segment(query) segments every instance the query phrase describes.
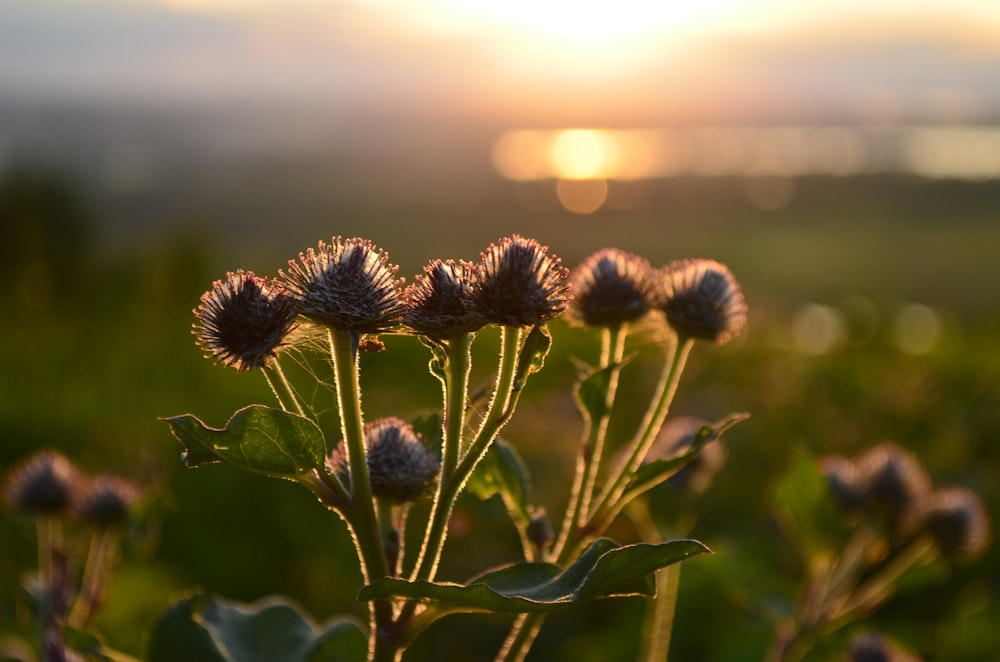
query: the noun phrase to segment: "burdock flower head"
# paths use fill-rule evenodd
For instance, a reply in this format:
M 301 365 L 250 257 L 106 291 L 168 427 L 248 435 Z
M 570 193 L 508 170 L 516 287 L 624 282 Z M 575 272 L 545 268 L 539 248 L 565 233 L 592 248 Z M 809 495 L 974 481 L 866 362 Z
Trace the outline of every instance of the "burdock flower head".
M 926 497 L 930 493 L 931 481 L 920 462 L 911 454 L 895 444 L 884 443 L 872 448 L 859 459 L 860 478 L 864 496 L 866 511 L 874 514 L 881 519 L 892 534 L 903 536 L 912 534 L 920 522 L 924 511 Z
M 613 248 L 602 250 L 590 256 L 573 271 L 570 277 L 570 284 L 574 297 L 567 312 L 572 322 L 587 326 L 598 327 L 612 327 L 641 318 L 652 309 L 655 303 L 656 282 L 649 263 L 643 258 Z
M 942 553 L 948 558 L 962 562 L 970 562 L 978 558 L 985 550 L 989 541 L 989 521 L 982 503 L 976 494 L 965 488 L 952 487 L 937 489 L 929 496 L 923 523 L 924 530 L 931 536 Z
M 440 467 L 438 460 L 409 424 L 395 417 L 388 417 L 367 424 L 364 431 L 367 447 L 367 461 L 373 495 L 397 502 L 412 501 L 429 494 Z
M 478 274 L 477 266 L 471 263 L 435 260 L 424 267 L 424 274 L 417 276 L 415 282 L 406 288 L 403 295 L 406 305 L 403 322 L 417 332 L 435 340 L 447 340 L 481 329 L 487 322 L 476 312 L 472 297 L 472 290 Z
M 38 514 L 55 514 L 66 511 L 70 507 L 78 483 L 78 472 L 71 462 L 62 454 L 52 451 L 41 451 L 18 464 L 9 471 L 4 482 L 3 491 L 5 501 L 12 508 L 19 511 Z
M 865 498 L 864 487 L 859 469 L 856 463 L 849 459 L 841 456 L 826 456 L 821 459 L 821 469 L 826 478 L 831 495 L 842 509 L 848 512 L 857 512 L 863 507 Z
M 128 520 L 131 510 L 139 498 L 141 492 L 135 484 L 120 477 L 111 474 L 98 476 L 90 480 L 79 496 L 73 511 L 82 520 L 99 528 L 104 529 L 124 523 Z
M 555 317 L 565 310 L 571 297 L 568 284 L 568 270 L 563 267 L 560 258 L 548 254 L 548 247 L 542 246 L 535 240 L 513 235 L 490 245 L 481 255 L 480 278 L 472 296 L 477 310 L 487 322 L 505 326 L 535 326 Z
M 336 235 L 329 244 L 320 241 L 316 250 L 311 248 L 300 254 L 298 261 L 288 261 L 288 271 L 279 272 L 288 290 L 297 301 L 299 313 L 320 324 L 336 329 L 361 333 L 376 333 L 384 331 L 398 323 L 403 313 L 403 307 L 400 291 L 403 280 L 394 278 L 399 267 L 389 264 L 387 254 L 362 238 L 343 239 Z
M 689 259 L 672 262 L 662 269 L 662 297 L 659 306 L 665 314 L 669 325 L 681 336 L 724 344 L 737 335 L 745 325 L 747 307 L 741 290 L 728 268 L 718 262 L 702 259 Z
M 292 300 L 269 285 L 267 281 L 251 272 L 239 271 L 227 273 L 224 279 L 214 282 L 211 290 L 202 295 L 199 307 L 193 311 L 198 321 L 192 326 L 197 345 L 207 352 L 205 357 L 213 357 L 224 365 L 234 367 L 238 370 L 249 370 L 263 366 L 283 345 L 295 322 L 296 314 Z

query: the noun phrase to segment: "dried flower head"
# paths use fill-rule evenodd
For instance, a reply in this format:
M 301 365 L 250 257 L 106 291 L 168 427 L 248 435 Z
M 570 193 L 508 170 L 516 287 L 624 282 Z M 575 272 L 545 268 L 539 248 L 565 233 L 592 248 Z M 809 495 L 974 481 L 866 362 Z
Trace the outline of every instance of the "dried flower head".
M 728 268 L 718 262 L 702 259 L 689 259 L 672 262 L 662 269 L 662 290 L 659 306 L 664 312 L 671 327 L 681 336 L 724 344 L 740 333 L 746 322 L 747 307 L 741 290 Z
M 855 637 L 851 642 L 848 649 L 848 662 L 920 662 L 921 658 L 906 651 L 885 637 L 872 633 L 867 633 Z
M 126 522 L 133 507 L 139 498 L 141 493 L 137 485 L 116 475 L 102 475 L 91 479 L 82 490 L 74 507 L 75 514 L 82 520 L 100 528 L 108 528 Z
M 923 522 L 924 530 L 931 535 L 941 552 L 950 559 L 962 562 L 970 562 L 982 555 L 988 545 L 990 534 L 989 521 L 981 500 L 974 492 L 964 488 L 952 487 L 934 490 L 929 496 Z
M 395 417 L 388 417 L 365 425 L 365 437 L 367 445 L 367 460 L 373 495 L 397 502 L 412 501 L 430 494 L 440 466 L 439 461 L 416 433 L 411 425 Z
M 641 318 L 651 310 L 655 304 L 656 283 L 654 273 L 648 262 L 643 258 L 612 248 L 599 251 L 590 256 L 570 273 L 570 286 L 574 296 L 568 310 L 570 320 L 579 324 L 596 327 L 612 327 Z
M 507 326 L 534 326 L 554 318 L 565 310 L 571 297 L 568 284 L 568 270 L 563 267 L 560 259 L 547 253 L 548 247 L 542 246 L 535 240 L 513 235 L 492 244 L 481 254 L 480 277 L 472 296 L 477 310 L 487 322 Z
M 398 267 L 389 263 L 387 254 L 362 238 L 343 239 L 336 235 L 330 244 L 320 241 L 316 250 L 311 248 L 300 254 L 298 261 L 288 261 L 288 271 L 279 272 L 286 287 L 297 301 L 299 313 L 313 321 L 332 328 L 360 333 L 376 333 L 384 331 L 398 323 L 403 313 L 401 294 L 402 279 L 395 278 Z
M 402 322 L 421 334 L 436 340 L 452 339 L 464 334 L 473 332 L 483 327 L 487 322 L 476 312 L 472 297 L 472 291 L 477 278 L 477 266 L 471 263 L 435 260 L 424 267 L 424 274 L 417 276 L 415 282 L 406 288 L 403 296 L 407 306 Z
M 920 462 L 910 453 L 893 443 L 884 443 L 872 448 L 859 459 L 860 478 L 865 501 L 865 508 L 883 521 L 890 532 L 902 536 L 912 534 L 921 521 L 925 500 L 931 489 L 931 481 Z
M 863 507 L 865 498 L 864 487 L 862 483 L 860 470 L 855 462 L 842 456 L 828 456 L 821 459 L 821 469 L 827 480 L 828 487 L 832 495 L 841 508 L 848 512 L 857 512 Z
M 53 514 L 64 512 L 70 507 L 77 486 L 78 472 L 72 463 L 63 455 L 57 452 L 45 450 L 31 456 L 16 465 L 8 472 L 3 485 L 4 499 L 11 508 L 28 513 Z
M 213 357 L 222 364 L 241 370 L 249 370 L 263 366 L 282 346 L 294 326 L 296 314 L 292 300 L 272 287 L 262 278 L 252 272 L 239 271 L 227 273 L 224 279 L 214 282 L 211 290 L 202 295 L 199 307 L 193 311 L 198 321 L 192 326 L 198 346 L 207 352 L 206 357 Z

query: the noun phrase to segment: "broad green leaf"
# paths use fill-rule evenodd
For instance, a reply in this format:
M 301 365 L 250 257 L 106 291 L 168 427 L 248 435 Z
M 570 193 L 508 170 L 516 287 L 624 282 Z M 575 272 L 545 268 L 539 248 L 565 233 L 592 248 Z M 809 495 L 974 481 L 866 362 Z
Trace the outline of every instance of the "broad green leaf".
M 362 600 L 389 599 L 395 597 L 420 600 L 427 603 L 441 614 L 465 611 L 470 612 L 543 613 L 574 604 L 610 597 L 653 595 L 655 588 L 653 571 L 696 555 L 711 552 L 701 543 L 694 540 L 678 540 L 657 544 L 642 543 L 623 547 L 608 539 L 595 540 L 565 571 L 548 563 L 524 563 L 512 565 L 483 575 L 466 585 L 420 581 L 414 582 L 396 578 L 382 578 L 363 588 L 358 598 Z
M 532 328 L 525 340 L 521 348 L 514 380 L 514 387 L 515 391 L 523 389 L 528 377 L 542 368 L 551 345 L 551 335 L 545 325 L 539 325 Z
M 485 501 L 495 495 L 500 495 L 512 518 L 518 527 L 527 526 L 531 515 L 529 471 L 516 449 L 499 437 L 494 442 L 484 458 L 476 467 L 469 479 L 466 489 L 479 498 Z
M 328 625 L 313 645 L 303 662 L 352 662 L 367 660 L 368 642 L 367 637 L 359 625 L 355 621 L 347 619 L 336 619 Z
M 186 448 L 183 459 L 187 467 L 196 467 L 206 463 L 222 462 L 234 465 L 251 472 L 288 478 L 294 478 L 313 469 L 322 469 L 325 461 L 326 447 L 322 432 L 313 422 L 306 418 L 281 410 L 258 405 L 251 405 L 236 412 L 222 429 L 210 428 L 190 414 L 165 419 L 174 435 Z
M 197 595 L 180 601 L 163 616 L 154 628 L 149 651 L 150 662 L 172 662 L 176 660 L 197 660 L 233 662 L 269 662 L 276 659 L 285 662 L 361 662 L 367 658 L 367 637 L 355 622 L 344 619 L 335 620 L 322 630 L 293 604 L 281 598 L 271 598 L 249 605 L 218 599 L 203 595 Z
M 702 426 L 687 445 L 683 447 L 678 454 L 668 458 L 647 461 L 637 469 L 631 477 L 626 489 L 626 494 L 634 496 L 652 488 L 668 479 L 696 458 L 706 444 L 721 437 L 723 433 L 738 423 L 749 418 L 749 414 L 743 413 L 735 413 L 714 423 Z
M 193 618 L 201 602 L 207 599 L 204 595 L 196 595 L 179 600 L 166 611 L 155 623 L 150 633 L 146 659 L 150 662 L 174 662 L 181 660 L 204 662 L 226 662 L 226 657 L 219 651 L 207 630 Z
M 63 626 L 62 633 L 65 645 L 71 650 L 83 656 L 86 660 L 97 662 L 138 662 L 136 659 L 122 653 L 108 649 L 100 638 L 92 633 L 68 626 Z

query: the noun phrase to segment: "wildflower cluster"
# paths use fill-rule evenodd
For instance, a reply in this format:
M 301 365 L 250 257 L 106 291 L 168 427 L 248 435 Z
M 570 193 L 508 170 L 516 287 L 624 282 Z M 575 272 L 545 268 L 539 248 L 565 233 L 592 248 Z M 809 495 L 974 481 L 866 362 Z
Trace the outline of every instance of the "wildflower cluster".
M 533 239 L 512 235 L 487 246 L 477 262 L 434 259 L 407 286 L 386 253 L 365 239 L 337 237 L 304 251 L 270 281 L 240 270 L 215 283 L 194 312 L 196 343 L 220 364 L 242 370 L 261 368 L 281 408 L 254 406 L 238 411 L 223 430 L 210 428 L 189 415 L 166 419 L 186 449 L 188 466 L 218 461 L 300 482 L 346 522 L 355 542 L 365 584 L 360 598 L 370 603 L 369 660 L 393 660 L 434 620 L 453 611 L 523 611 L 527 600 L 543 606 L 518 619 L 498 659 L 522 659 L 548 610 L 567 604 L 559 584 L 538 584 L 537 563 L 548 563 L 580 580 L 598 572 L 596 562 L 606 554 L 619 555 L 620 562 L 604 564 L 601 598 L 630 592 L 636 583 L 626 570 L 648 551 L 599 538 L 626 505 L 700 456 L 703 447 L 741 416 L 698 427 L 666 456 L 649 453 L 662 428 L 688 354 L 696 340 L 724 343 L 742 330 L 747 310 L 739 287 L 726 267 L 710 260 L 690 260 L 655 269 L 645 259 L 617 249 L 600 250 L 571 272 L 549 249 Z M 571 324 L 600 331 L 602 348 L 597 365 L 584 371 L 578 389 L 586 425 L 569 509 L 557 533 L 541 506 L 501 477 L 526 471 L 513 448 L 497 436 L 511 418 L 530 375 L 542 367 L 551 339 L 546 326 L 565 312 Z M 521 587 L 513 593 L 481 578 L 467 587 L 435 583 L 454 503 L 465 489 L 485 498 L 500 491 L 523 542 L 524 564 L 511 565 L 496 585 Z M 366 423 L 361 404 L 359 349 L 377 343 L 377 334 L 418 335 L 433 355 L 429 370 L 442 383 L 441 411 L 409 421 L 395 415 Z M 665 357 L 663 375 L 632 440 L 612 463 L 602 451 L 628 337 L 648 325 L 660 325 Z M 299 333 L 307 327 L 325 333 L 334 376 L 339 429 L 325 430 L 280 367 L 285 350 L 316 351 L 315 333 Z M 500 327 L 498 361 L 489 399 L 481 410 L 470 407 L 471 346 L 478 332 L 488 326 Z M 708 550 L 698 541 L 678 540 L 655 544 L 655 561 L 642 557 L 646 568 L 666 566 Z M 429 497 L 419 549 L 406 551 L 403 530 L 412 512 L 407 504 Z
M 37 621 L 40 625 L 44 659 L 69 659 L 71 655 L 63 639 L 62 628 L 66 625 L 76 628 L 85 627 L 103 601 L 117 558 L 119 538 L 132 519 L 143 493 L 135 483 L 114 474 L 88 475 L 81 471 L 64 455 L 55 451 L 43 450 L 24 459 L 6 472 L 2 487 L 4 504 L 13 511 L 34 517 L 36 522 L 39 565 L 36 582 L 27 588 L 37 592 L 32 603 L 37 609 Z M 90 543 L 85 552 L 68 545 L 65 533 L 73 525 L 89 534 Z
M 837 505 L 851 536 L 830 558 L 814 559 L 796 622 L 787 628 L 779 639 L 775 657 L 780 660 L 797 660 L 808 650 L 814 639 L 833 631 L 878 607 L 891 597 L 902 574 L 939 558 L 955 563 L 969 563 L 981 557 L 989 543 L 990 527 L 982 502 L 973 491 L 960 487 L 936 487 L 917 457 L 898 445 L 886 442 L 870 448 L 853 458 L 833 454 L 821 459 L 820 466 L 831 500 Z M 894 647 L 873 634 L 856 640 L 850 650 L 851 659 L 874 659 L 865 656 Z M 901 653 L 879 659 L 917 659 Z

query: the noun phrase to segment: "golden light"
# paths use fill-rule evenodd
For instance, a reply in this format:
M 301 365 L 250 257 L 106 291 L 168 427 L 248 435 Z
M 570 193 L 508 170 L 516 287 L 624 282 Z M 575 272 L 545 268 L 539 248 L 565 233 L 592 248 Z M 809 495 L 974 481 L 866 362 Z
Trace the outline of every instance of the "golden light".
M 551 142 L 550 156 L 553 169 L 557 176 L 564 179 L 581 180 L 611 177 L 618 156 L 616 143 L 608 132 L 590 129 L 570 129 L 559 132 Z

